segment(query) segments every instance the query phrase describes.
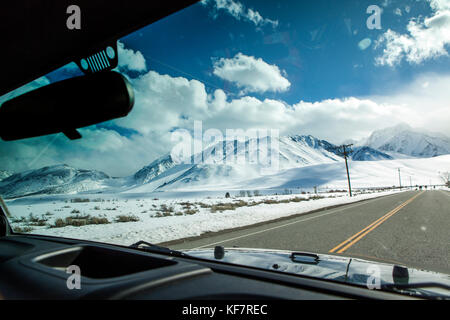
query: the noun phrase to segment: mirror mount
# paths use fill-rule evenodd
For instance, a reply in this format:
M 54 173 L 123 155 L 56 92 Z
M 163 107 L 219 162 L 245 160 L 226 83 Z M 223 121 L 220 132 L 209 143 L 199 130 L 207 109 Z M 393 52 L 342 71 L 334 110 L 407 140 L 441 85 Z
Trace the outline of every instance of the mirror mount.
M 71 130 L 67 130 L 62 132 L 68 139 L 72 140 L 81 139 L 82 137 L 78 130 L 77 129 L 73 129 Z

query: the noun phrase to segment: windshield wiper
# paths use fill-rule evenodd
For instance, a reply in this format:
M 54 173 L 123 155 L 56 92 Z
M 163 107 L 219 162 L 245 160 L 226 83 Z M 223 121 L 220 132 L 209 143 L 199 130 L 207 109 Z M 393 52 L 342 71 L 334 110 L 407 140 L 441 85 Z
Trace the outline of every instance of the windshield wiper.
M 179 257 L 187 257 L 188 255 L 180 251 L 174 250 L 171 249 L 166 247 L 160 246 L 144 241 L 141 240 L 129 246 L 131 248 L 147 251 L 147 252 L 158 253 L 174 256 Z

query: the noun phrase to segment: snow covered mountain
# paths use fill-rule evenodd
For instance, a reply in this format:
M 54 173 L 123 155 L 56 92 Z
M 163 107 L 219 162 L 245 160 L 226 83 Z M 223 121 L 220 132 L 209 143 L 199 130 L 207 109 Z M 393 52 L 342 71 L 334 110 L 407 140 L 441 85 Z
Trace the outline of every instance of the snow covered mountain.
M 404 123 L 396 126 L 380 130 L 375 131 L 366 139 L 359 143 L 360 146 L 368 146 L 381 151 L 394 154 L 396 153 L 416 157 L 426 158 L 427 157 L 434 157 L 440 155 L 450 154 L 450 139 L 440 134 L 427 132 L 412 128 Z
M 354 147 L 352 152 L 350 156 L 352 160 L 357 161 L 372 161 L 385 160 L 389 160 L 393 159 L 393 157 L 383 152 L 379 151 L 367 146 L 364 146 L 360 147 Z
M 242 142 L 232 140 L 220 142 L 205 148 L 202 155 L 194 155 L 191 159 L 192 165 L 175 165 L 170 156 L 162 157 L 138 172 L 140 177 L 143 173 L 152 179 L 147 179 L 145 184 L 132 189 L 127 192 L 144 192 L 178 190 L 188 190 L 194 188 L 234 188 L 238 187 L 247 181 L 257 179 L 266 174 L 260 169 L 264 167 L 265 162 L 252 163 L 251 159 L 258 159 L 256 154 L 261 154 L 261 148 L 266 148 L 267 138 L 252 139 Z M 279 171 L 316 165 L 337 163 L 344 161 L 336 145 L 309 135 L 281 136 L 277 141 L 278 147 Z M 352 156 L 352 160 L 365 161 L 393 159 L 388 155 L 369 147 L 356 148 Z M 240 164 L 235 162 L 237 158 L 246 159 Z M 202 161 L 193 161 L 198 159 Z
M 251 139 L 241 142 L 233 140 L 219 142 L 204 149 L 202 153 L 192 156 L 191 163 L 185 164 L 176 163 L 169 154 L 155 160 L 129 177 L 118 179 L 114 179 L 102 172 L 78 169 L 65 165 L 52 166 L 11 175 L 0 182 L 0 194 L 6 197 L 14 197 L 35 194 L 72 193 L 96 190 L 115 190 L 121 192 L 151 192 L 157 190 L 165 190 L 178 187 L 185 188 L 191 186 L 221 184 L 229 187 L 247 179 L 251 179 L 261 176 L 261 166 L 270 164 L 265 162 L 261 163 L 260 155 L 267 151 L 267 144 L 272 142 L 265 138 L 260 139 Z M 280 170 L 318 164 L 339 162 L 343 160 L 336 152 L 335 146 L 323 140 L 318 139 L 312 136 L 295 136 L 280 137 L 277 141 L 279 165 Z M 236 163 L 239 158 L 244 159 L 243 163 Z M 270 158 L 270 148 L 267 156 Z M 252 164 L 250 159 L 256 160 Z M 219 149 L 221 154 L 217 155 Z
M 97 192 L 107 192 L 144 193 L 158 191 L 227 189 L 244 188 L 250 180 L 256 187 L 265 185 L 265 180 L 270 179 L 275 181 L 277 176 L 282 180 L 289 176 L 288 172 L 296 172 L 293 182 L 285 181 L 279 185 L 303 185 L 307 182 L 314 185 L 319 184 L 318 175 L 324 175 L 328 167 L 341 167 L 343 159 L 337 146 L 309 135 L 294 135 L 280 137 L 273 141 L 263 138 L 240 141 L 232 140 L 222 141 L 208 146 L 200 153 L 192 156 L 189 163 L 177 163 L 170 154 L 160 157 L 130 176 L 122 178 L 112 178 L 101 171 L 76 169 L 67 165 L 59 165 L 13 174 L 0 181 L 0 195 L 10 198 L 35 194 L 75 193 L 88 191 Z M 400 126 L 393 128 L 374 132 L 364 143 L 354 146 L 350 159 L 359 162 L 377 162 L 381 160 L 393 160 L 393 153 L 404 153 L 417 157 L 435 156 L 444 153 L 450 153 L 450 142 L 444 137 L 438 137 L 416 132 L 408 127 Z M 279 147 L 274 150 L 278 153 L 279 164 L 275 173 L 264 173 L 265 168 L 273 168 L 267 161 L 273 151 L 266 146 L 274 143 Z M 307 172 L 317 170 L 313 178 L 307 178 Z M 302 178 L 296 174 L 301 172 Z M 266 153 L 266 158 L 261 158 Z
M 269 161 L 271 149 L 266 146 L 272 142 L 269 138 L 256 138 L 243 141 L 229 140 L 216 143 L 206 147 L 201 154 L 192 155 L 188 164 L 177 164 L 170 155 L 163 156 L 137 172 L 134 176 L 135 187 L 125 192 L 151 192 L 157 190 L 185 189 L 192 187 L 205 187 L 210 186 L 231 187 L 240 183 L 244 180 L 257 178 L 262 174 L 261 168 L 272 166 Z M 283 170 L 292 168 L 325 163 L 332 163 L 344 160 L 336 153 L 335 146 L 323 140 L 310 136 L 295 135 L 277 138 L 279 169 Z M 259 158 L 266 153 L 267 158 Z
M 12 173 L 8 171 L 2 170 L 0 170 L 0 181 L 12 175 Z
M 137 184 L 144 184 L 150 181 L 162 173 L 176 165 L 172 158 L 170 154 L 157 159 L 134 174 L 134 179 Z
M 75 193 L 92 190 L 97 190 L 105 187 L 112 178 L 103 172 L 91 170 L 76 169 L 65 164 L 61 165 L 50 166 L 35 170 L 30 170 L 20 173 L 14 174 L 0 181 L 0 194 L 5 197 L 14 197 L 35 194 Z
M 310 135 L 297 135 L 293 136 L 281 137 L 279 141 L 280 159 L 280 163 L 283 168 L 303 166 L 322 163 L 328 163 L 343 160 L 337 153 L 336 146 L 324 140 L 320 140 Z

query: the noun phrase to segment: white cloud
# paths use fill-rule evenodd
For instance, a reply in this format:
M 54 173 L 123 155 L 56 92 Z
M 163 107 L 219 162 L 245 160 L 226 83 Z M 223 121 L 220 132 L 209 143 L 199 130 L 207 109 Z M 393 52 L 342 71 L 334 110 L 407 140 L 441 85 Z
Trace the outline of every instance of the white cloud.
M 144 136 L 157 132 L 166 137 L 170 137 L 170 130 L 175 127 L 192 129 L 194 119 L 203 121 L 204 131 L 208 128 L 216 128 L 222 131 L 239 128 L 246 129 L 256 128 L 279 129 L 281 134 L 312 134 L 325 139 L 336 142 L 350 137 L 355 138 L 364 137 L 379 126 L 380 122 L 386 125 L 397 123 L 397 118 L 394 113 L 399 111 L 386 102 L 378 103 L 368 98 L 363 99 L 352 97 L 341 99 L 332 99 L 314 102 L 301 101 L 291 106 L 281 100 L 267 99 L 261 100 L 251 96 L 245 96 L 231 100 L 222 89 L 217 89 L 213 94 L 207 95 L 204 85 L 196 80 L 188 80 L 184 78 L 174 78 L 151 71 L 133 82 L 136 87 L 136 105 L 129 117 L 116 121 L 119 125 L 137 130 Z
M 450 1 L 446 0 L 429 0 L 431 8 L 434 10 L 450 10 Z
M 171 128 L 181 126 L 186 120 L 181 116 L 186 115 L 200 117 L 207 109 L 207 94 L 204 84 L 196 80 L 191 80 L 181 77 L 172 77 L 168 75 L 162 75 L 153 71 L 149 72 L 135 79 L 131 79 L 133 87 L 135 91 L 135 106 L 128 117 L 115 120 L 118 125 L 136 130 L 145 135 L 153 131 L 169 131 Z
M 81 130 L 83 138 L 76 141 L 70 141 L 61 134 L 54 142 L 50 136 L 14 142 L 0 142 L 0 161 L 2 168 L 13 171 L 29 169 L 26 165 L 32 163 L 34 168 L 55 164 L 66 163 L 76 167 L 101 170 L 113 176 L 123 176 L 132 174 L 164 153 L 169 152 L 173 144 L 171 140 L 171 131 L 175 128 L 192 129 L 194 120 L 203 121 L 203 129 L 216 128 L 225 133 L 225 129 L 279 129 L 281 135 L 292 134 L 310 134 L 333 143 L 339 143 L 350 138 L 356 140 L 366 137 L 374 130 L 404 122 L 414 127 L 422 127 L 450 135 L 450 113 L 448 108 L 450 77 L 433 74 L 422 75 L 408 85 L 388 94 L 377 96 L 330 99 L 312 102 L 303 101 L 290 105 L 280 100 L 268 99 L 263 100 L 248 96 L 232 99 L 222 90 L 218 89 L 208 96 L 205 86 L 199 81 L 159 74 L 150 70 L 148 73 L 132 80 L 136 93 L 136 105 L 128 117 L 113 121 L 118 125 L 138 131 L 138 133 L 128 136 L 119 135 L 115 130 L 87 128 Z M 42 153 L 40 159 L 35 158 Z
M 271 65 L 259 58 L 238 53 L 232 59 L 222 58 L 214 62 L 214 67 L 213 74 L 223 79 L 235 83 L 238 87 L 243 89 L 241 93 L 256 92 L 262 93 L 267 91 L 278 92 L 282 92 L 288 90 L 290 86 L 290 82 L 282 75 L 280 69 L 275 65 Z
M 433 131 L 440 132 L 450 137 L 450 126 L 447 125 L 450 123 L 450 110 L 448 101 L 450 101 L 450 93 L 448 89 L 450 86 L 450 75 L 441 75 L 433 73 L 419 75 L 409 83 L 398 89 L 394 92 L 380 96 L 373 96 L 369 98 L 381 104 L 391 104 L 396 107 L 392 110 L 394 119 L 399 119 L 404 118 L 407 123 L 413 127 L 421 127 Z
M 167 151 L 167 147 L 170 143 L 170 135 L 165 132 L 152 132 L 146 135 L 134 135 L 130 137 L 126 137 L 113 130 L 102 128 L 90 127 L 79 129 L 83 139 L 75 140 L 70 140 L 62 134 L 34 138 L 9 142 L 0 141 L 0 159 L 1 167 L 16 172 L 65 163 L 78 168 L 99 170 L 114 176 L 126 176 L 132 174 L 140 168 L 150 163 L 154 159 Z
M 270 25 L 274 28 L 278 26 L 278 20 L 272 20 L 267 18 L 263 18 L 259 12 L 250 8 L 246 9 L 244 5 L 238 1 L 232 0 L 204 0 L 201 2 L 203 5 L 207 5 L 211 3 L 215 10 L 223 10 L 238 20 L 250 21 L 258 27 L 266 25 Z
M 117 121 L 120 125 L 137 130 L 144 136 L 158 132 L 161 141 L 170 141 L 170 129 L 175 127 L 192 129 L 194 119 L 203 121 L 204 129 L 215 128 L 221 130 L 241 128 L 246 129 L 256 128 L 279 129 L 281 134 L 310 134 L 337 143 L 349 138 L 358 139 L 368 136 L 372 131 L 402 122 L 405 122 L 414 127 L 432 128 L 450 136 L 450 113 L 448 109 L 450 77 L 434 74 L 427 74 L 416 78 L 409 84 L 394 91 L 383 95 L 362 97 L 350 97 L 339 99 L 330 99 L 312 102 L 303 101 L 290 105 L 281 100 L 267 99 L 262 100 L 247 95 L 239 98 L 231 99 L 223 90 L 219 89 L 209 95 L 201 82 L 180 77 L 176 78 L 151 72 L 132 81 L 136 88 L 136 105 L 129 118 Z M 165 147 L 169 148 L 170 142 Z
M 146 63 L 145 59 L 140 51 L 134 51 L 131 49 L 127 49 L 122 42 L 118 41 L 117 44 L 118 53 L 119 61 L 119 68 L 125 68 L 131 71 L 135 71 L 142 72 L 147 71 Z
M 216 128 L 221 130 L 242 128 L 246 130 L 253 128 L 279 129 L 281 134 L 311 134 L 334 143 L 338 143 L 349 138 L 358 139 L 366 137 L 374 130 L 404 122 L 414 127 L 432 128 L 450 136 L 450 113 L 448 109 L 450 77 L 431 74 L 420 76 L 408 85 L 386 95 L 362 97 L 349 97 L 341 99 L 330 99 L 312 102 L 303 101 L 290 105 L 281 100 L 267 99 L 262 100 L 248 95 L 231 100 L 224 91 L 219 89 L 208 95 L 202 82 L 180 78 L 175 78 L 150 71 L 149 73 L 135 80 L 137 103 L 129 118 L 117 121 L 120 125 L 137 130 L 144 136 L 158 133 L 159 141 L 153 141 L 151 146 L 159 144 L 159 148 L 170 139 L 170 130 L 175 127 L 192 129 L 194 120 L 201 120 L 205 129 Z M 170 142 L 163 146 L 169 150 Z M 428 83 L 427 88 L 422 85 Z
M 378 39 L 376 47 L 384 47 L 382 55 L 376 58 L 376 64 L 393 66 L 399 64 L 403 59 L 412 64 L 418 64 L 426 60 L 448 55 L 447 47 L 450 43 L 450 0 L 429 0 L 433 13 L 432 17 L 420 18 L 413 18 L 409 21 L 406 34 L 401 34 L 389 29 Z

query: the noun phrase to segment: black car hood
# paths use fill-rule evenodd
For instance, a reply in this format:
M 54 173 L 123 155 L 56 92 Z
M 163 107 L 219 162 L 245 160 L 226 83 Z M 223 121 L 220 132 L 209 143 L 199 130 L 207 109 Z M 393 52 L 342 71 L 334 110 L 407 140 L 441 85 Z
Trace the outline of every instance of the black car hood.
M 304 276 L 335 281 L 361 286 L 368 288 L 368 284 L 377 285 L 374 275 L 378 277 L 382 289 L 388 288 L 419 296 L 450 297 L 450 275 L 436 272 L 428 271 L 397 265 L 372 261 L 351 257 L 309 253 L 303 252 L 296 256 L 301 261 L 293 261 L 292 256 L 293 252 L 280 250 L 237 248 L 224 248 L 224 254 L 215 254 L 215 249 L 196 249 L 182 251 L 187 254 L 194 257 L 253 267 L 288 273 Z M 307 255 L 315 255 L 319 259 L 310 262 Z M 307 258 L 303 261 L 302 256 Z M 440 284 L 435 286 L 429 284 Z

